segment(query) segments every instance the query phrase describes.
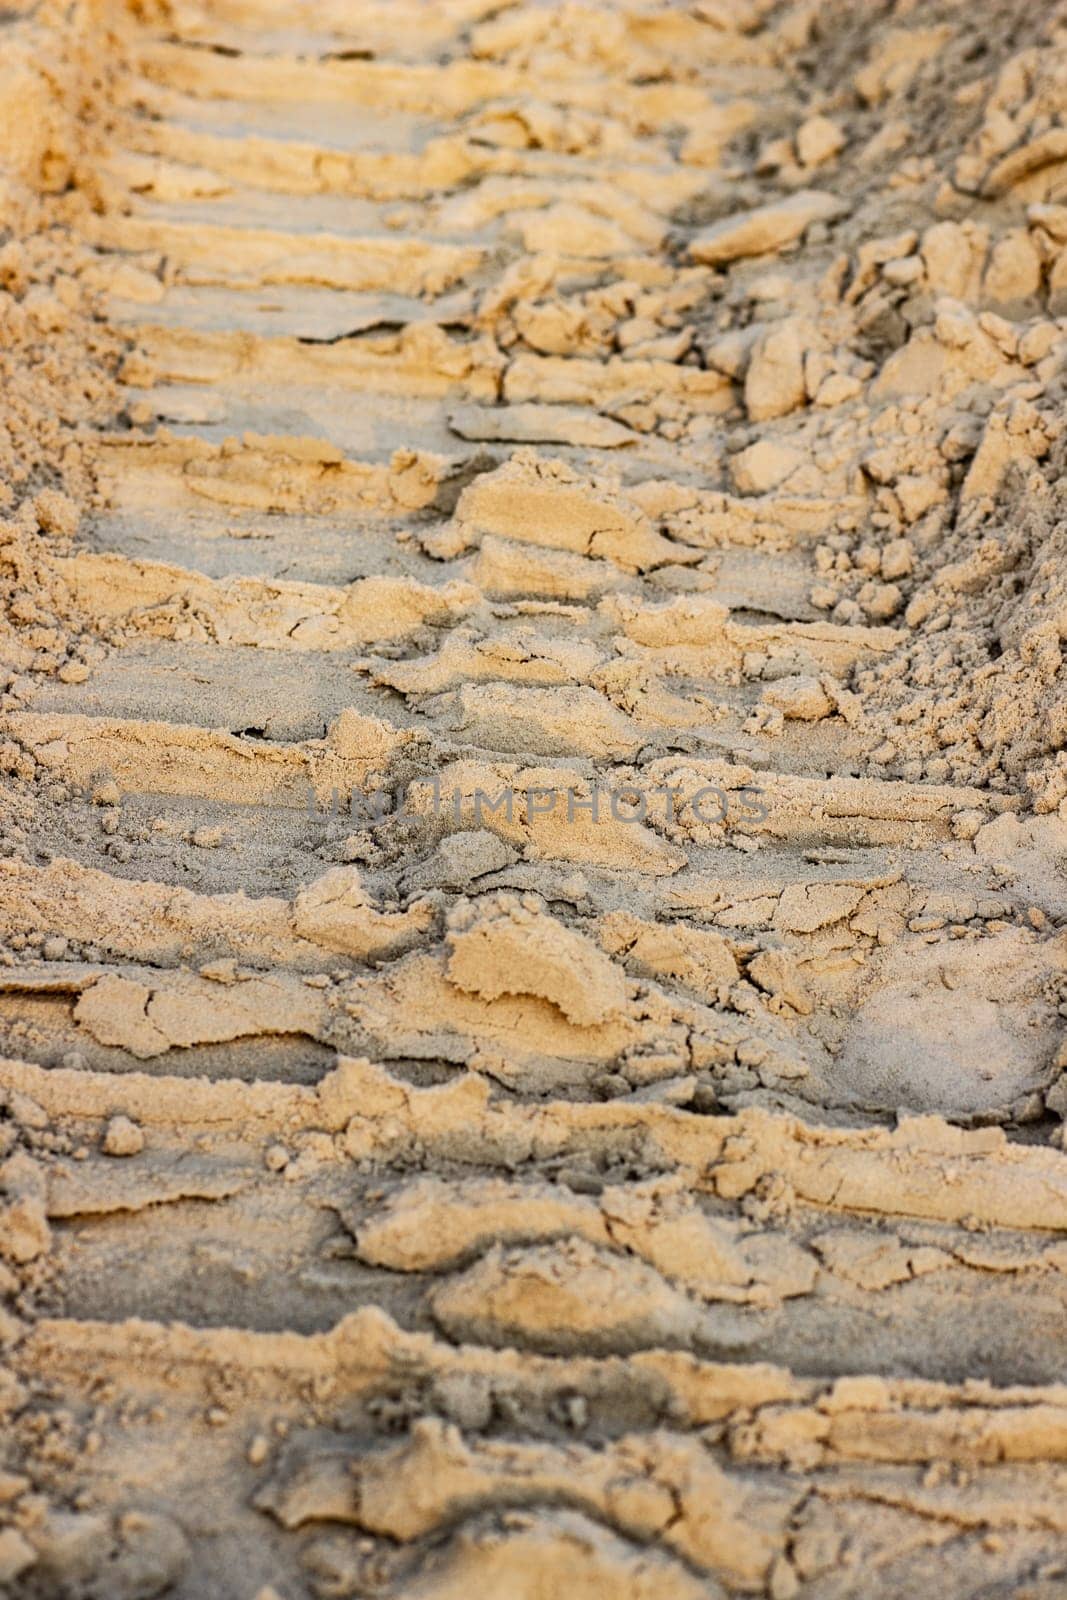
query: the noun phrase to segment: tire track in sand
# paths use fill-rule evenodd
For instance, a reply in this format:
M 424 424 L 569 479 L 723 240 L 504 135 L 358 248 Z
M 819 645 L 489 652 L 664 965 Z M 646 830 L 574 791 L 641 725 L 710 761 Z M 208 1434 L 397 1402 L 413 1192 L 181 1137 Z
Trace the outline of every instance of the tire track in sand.
M 0 863 L 3 1206 L 0 1400 L 12 1420 L 0 1484 L 0 1586 L 30 1597 L 500 1596 L 820 1596 L 1059 1594 L 1065 1545 L 1067 1178 L 1059 1129 L 1064 957 L 1056 766 L 1004 710 L 1014 698 L 1055 724 L 1054 671 L 1006 610 L 995 652 L 970 601 L 1019 565 L 999 533 L 1008 503 L 1043 516 L 1062 357 L 1062 43 L 1014 6 L 983 23 L 999 75 L 964 84 L 963 23 L 950 4 L 859 17 L 832 6 L 324 4 L 304 24 L 275 0 L 178 1 L 114 14 L 115 103 L 84 232 L 111 327 L 127 337 L 121 416 L 91 444 L 100 502 L 53 572 L 99 641 L 57 678 L 21 679 L 4 704 L 14 821 Z

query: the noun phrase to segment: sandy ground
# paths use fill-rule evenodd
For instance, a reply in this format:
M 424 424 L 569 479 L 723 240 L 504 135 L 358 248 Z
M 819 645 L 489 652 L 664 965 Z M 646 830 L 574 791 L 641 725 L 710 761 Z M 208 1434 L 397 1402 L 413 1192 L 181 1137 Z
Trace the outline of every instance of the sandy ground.
M 1067 1048 L 1065 355 L 1067 348 L 1067 5 L 1016 0 L 567 0 L 81 0 L 0 11 L 0 1594 L 27 1600 L 656 1600 L 1067 1597 Z

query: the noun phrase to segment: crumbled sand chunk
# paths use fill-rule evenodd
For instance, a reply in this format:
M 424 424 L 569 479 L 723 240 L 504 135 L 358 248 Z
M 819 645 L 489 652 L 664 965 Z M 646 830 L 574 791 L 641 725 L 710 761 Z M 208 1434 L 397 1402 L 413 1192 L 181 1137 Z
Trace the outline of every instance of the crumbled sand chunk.
M 845 203 L 826 191 L 802 190 L 787 198 L 723 220 L 694 237 L 690 244 L 690 254 L 695 261 L 710 265 L 721 265 L 741 258 L 777 252 L 801 238 L 814 222 L 836 219 L 848 209 Z

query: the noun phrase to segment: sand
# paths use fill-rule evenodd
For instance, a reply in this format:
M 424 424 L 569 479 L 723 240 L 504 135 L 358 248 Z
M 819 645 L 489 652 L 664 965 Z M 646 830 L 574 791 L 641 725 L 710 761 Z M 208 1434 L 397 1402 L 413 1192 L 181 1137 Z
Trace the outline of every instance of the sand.
M 1067 6 L 995 1 L 691 0 L 322 0 L 84 0 L 7 7 L 0 29 L 0 1594 L 27 1600 L 599 1600 L 1061 1598 L 1067 1591 L 1067 1153 L 1067 732 L 1064 370 L 1067 351 Z

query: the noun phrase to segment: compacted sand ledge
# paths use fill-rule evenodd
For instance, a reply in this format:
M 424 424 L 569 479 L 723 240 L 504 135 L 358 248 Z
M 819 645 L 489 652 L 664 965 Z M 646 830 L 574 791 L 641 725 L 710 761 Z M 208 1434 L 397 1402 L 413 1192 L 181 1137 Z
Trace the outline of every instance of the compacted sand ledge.
M 1067 327 L 1067 8 L 1063 4 L 726 0 L 322 0 L 83 0 L 0 12 L 0 1594 L 27 1600 L 699 1600 L 724 1595 L 1063 1599 L 1066 1593 L 1067 979 L 1064 404 Z

